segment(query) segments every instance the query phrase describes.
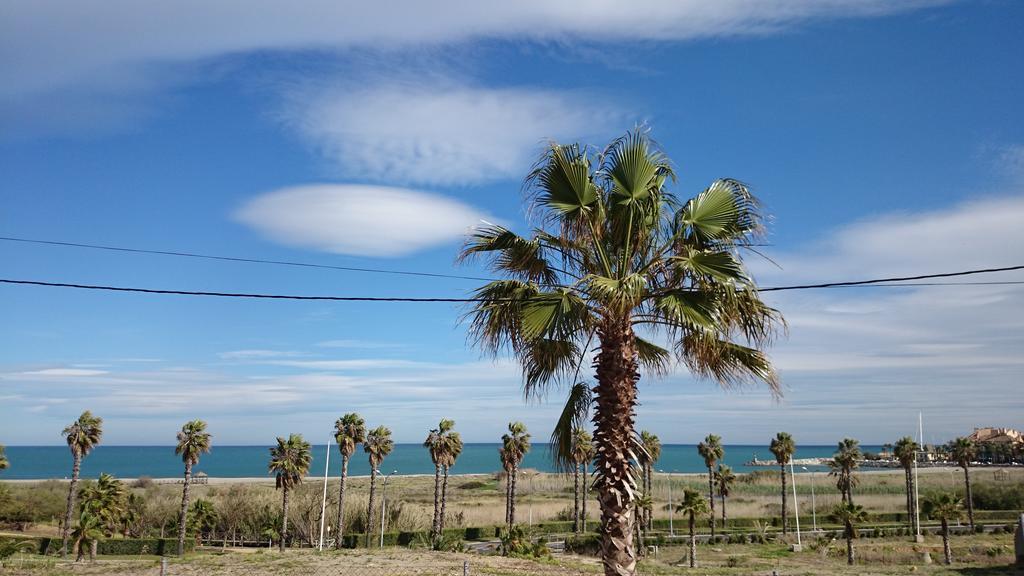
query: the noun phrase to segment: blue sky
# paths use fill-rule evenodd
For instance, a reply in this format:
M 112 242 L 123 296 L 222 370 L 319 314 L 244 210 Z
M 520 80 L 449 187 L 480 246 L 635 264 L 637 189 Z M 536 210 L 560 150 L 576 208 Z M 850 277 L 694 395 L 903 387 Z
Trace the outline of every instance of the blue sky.
M 1024 240 L 1024 79 L 1017 69 L 1024 52 L 1024 5 L 1007 0 L 981 2 L 845 0 L 638 2 L 620 6 L 529 2 L 463 5 L 398 1 L 376 5 L 312 2 L 299 8 L 256 8 L 240 2 L 153 5 L 109 1 L 99 8 L 52 2 L 15 2 L 0 23 L 0 235 L 331 264 L 474 275 L 483 271 L 453 262 L 465 230 L 484 219 L 526 229 L 520 183 L 546 138 L 600 144 L 644 122 L 679 167 L 678 195 L 688 197 L 719 176 L 748 181 L 773 217 L 766 253 L 781 267 L 752 260 L 762 286 L 1020 265 Z M 0 285 L 0 444 L 53 444 L 65 424 L 87 407 L 106 418 L 109 444 L 164 444 L 185 419 L 204 417 L 220 444 L 264 444 L 289 431 L 324 439 L 337 415 L 353 410 L 393 428 L 398 441 L 419 441 L 440 417 L 453 417 L 469 441 L 494 441 L 510 418 L 525 420 L 539 439 L 547 436 L 561 401 L 556 392 L 545 405 L 524 404 L 514 364 L 484 358 L 468 345 L 459 307 L 443 304 L 341 304 L 228 300 L 101 293 Z M 1024 288 L 991 286 L 850 289 L 770 295 L 790 322 L 790 334 L 771 350 L 787 392 L 779 402 L 760 389 L 726 393 L 681 371 L 660 380 L 643 379 L 638 424 L 670 442 L 695 442 L 711 431 L 734 443 L 756 443 L 785 428 L 805 443 L 831 443 L 848 434 L 876 444 L 913 432 L 918 409 L 925 411 L 927 440 L 943 440 L 981 425 L 1023 426 Z M 463 296 L 475 282 L 207 261 L 0 242 L 4 278 L 202 290 L 354 295 Z M 1024 280 L 1020 272 L 989 276 L 988 280 Z

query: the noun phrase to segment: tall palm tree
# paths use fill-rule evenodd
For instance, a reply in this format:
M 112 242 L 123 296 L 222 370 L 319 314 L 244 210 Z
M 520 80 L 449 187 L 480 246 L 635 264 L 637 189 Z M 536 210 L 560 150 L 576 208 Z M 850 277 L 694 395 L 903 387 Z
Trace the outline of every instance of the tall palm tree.
M 502 448 L 504 457 L 508 458 L 510 477 L 508 484 L 509 494 L 507 512 L 509 530 L 515 523 L 515 506 L 517 478 L 519 467 L 524 457 L 530 450 L 530 435 L 527 431 L 525 424 L 518 422 L 510 422 L 508 426 L 508 432 L 502 436 Z
M 584 508 L 586 499 L 585 476 L 583 480 L 584 486 L 581 493 L 581 475 L 592 454 L 592 435 L 583 428 L 576 428 L 573 435 L 572 446 L 572 457 L 574 464 L 574 506 L 573 531 L 578 535 L 581 531 L 581 499 Z
M 459 433 L 450 429 L 444 436 L 445 442 L 445 448 L 442 462 L 443 468 L 443 475 L 441 495 L 441 506 L 439 518 L 440 524 L 438 534 L 442 534 L 445 527 L 445 519 L 447 499 L 447 491 L 450 468 L 455 464 L 462 451 L 464 446 Z
M 640 458 L 641 462 L 643 477 L 643 493 L 650 496 L 647 506 L 641 508 L 643 515 L 643 526 L 648 530 L 653 529 L 653 498 L 652 475 L 654 466 L 659 459 L 662 449 L 660 440 L 657 435 L 645 430 L 640 432 L 640 440 L 644 449 Z
M 384 426 L 379 426 L 369 432 L 363 444 L 364 451 L 367 455 L 371 469 L 371 478 L 367 517 L 367 524 L 365 538 L 365 546 L 369 548 L 371 535 L 373 531 L 373 523 L 375 518 L 376 480 L 379 473 L 379 468 L 384 459 L 392 452 L 394 446 L 390 429 Z
M 100 443 L 102 436 L 102 418 L 93 416 L 88 410 L 82 413 L 77 420 L 62 431 L 73 458 L 72 475 L 68 493 L 62 531 L 62 542 L 61 553 L 62 557 L 67 557 L 67 547 L 70 534 L 72 517 L 75 506 L 75 499 L 82 459 L 86 456 Z
M 5 447 L 2 445 L 0 445 L 0 470 L 5 470 L 9 468 L 10 464 L 5 452 Z
M 844 535 L 847 545 L 847 559 L 848 565 L 854 565 L 854 556 L 853 539 L 857 538 L 856 525 L 867 520 L 867 514 L 862 505 L 856 505 L 851 501 L 845 501 L 836 505 L 832 512 L 831 516 L 832 520 L 843 525 L 844 529 Z
M 366 435 L 365 421 L 358 413 L 347 413 L 335 422 L 335 440 L 342 457 L 342 462 L 338 502 L 337 523 L 337 529 L 335 533 L 335 547 L 341 550 L 343 543 L 344 521 L 344 501 L 349 461 L 357 446 L 365 441 Z
M 952 441 L 950 448 L 950 452 L 953 459 L 964 470 L 965 492 L 965 501 L 967 505 L 968 519 L 969 524 L 973 532 L 974 526 L 973 503 L 971 484 L 970 481 L 970 468 L 971 462 L 975 460 L 977 448 L 973 441 L 966 437 L 959 437 Z
M 913 467 L 917 457 L 919 446 L 913 438 L 906 436 L 898 440 L 893 446 L 893 454 L 899 462 L 904 470 L 905 477 L 906 506 L 908 517 L 908 524 L 910 529 L 917 534 L 917 523 L 915 511 L 914 488 L 914 478 L 912 472 Z
M 268 471 L 276 474 L 276 488 L 282 490 L 282 525 L 279 537 L 279 551 L 284 552 L 288 536 L 289 494 L 291 489 L 297 486 L 307 474 L 312 460 L 312 456 L 310 443 L 305 441 L 301 434 L 290 434 L 287 440 L 281 437 L 277 437 L 277 445 L 269 449 L 271 457 L 268 466 Z
M 734 180 L 719 180 L 686 203 L 678 203 L 666 187 L 675 177 L 669 160 L 642 129 L 616 139 L 600 153 L 578 144 L 551 144 L 526 181 L 537 226 L 527 238 L 495 224 L 477 230 L 462 251 L 462 259 L 486 254 L 494 270 L 508 278 L 489 283 L 476 290 L 470 330 L 483 348 L 496 354 L 510 349 L 522 364 L 526 396 L 540 394 L 550 385 L 576 385 L 579 366 L 596 347 L 594 401 L 596 487 L 602 512 L 602 556 L 606 575 L 634 575 L 636 559 L 632 538 L 634 494 L 638 492 L 631 456 L 635 437 L 634 416 L 640 370 L 657 373 L 667 371 L 674 355 L 698 377 L 711 377 L 726 386 L 759 380 L 778 390 L 777 376 L 761 348 L 771 341 L 781 324 L 781 315 L 760 300 L 754 281 L 744 268 L 740 251 L 753 242 L 762 230 L 758 205 L 744 184 Z M 665 349 L 636 336 L 637 327 L 671 342 Z M 569 438 L 573 427 L 563 425 L 554 435 Z M 580 403 L 579 410 L 590 410 L 590 403 Z
M 732 486 L 737 478 L 730 466 L 721 463 L 715 473 L 715 481 L 721 501 L 722 527 L 725 530 L 727 526 L 726 503 L 726 498 L 730 495 Z
M 698 452 L 704 461 L 708 471 L 708 484 L 709 488 L 708 497 L 710 504 L 710 526 L 712 538 L 714 536 L 716 527 L 714 497 L 714 470 L 717 464 L 724 456 L 724 449 L 719 436 L 710 433 L 702 442 L 698 444 Z
M 428 449 L 432 461 L 435 467 L 434 500 L 433 513 L 430 536 L 432 541 L 436 546 L 440 532 L 440 523 L 441 478 L 443 463 L 446 457 L 447 445 L 446 435 L 454 426 L 454 421 L 449 419 L 441 419 L 438 428 L 432 429 L 422 445 Z
M 510 452 L 503 445 L 498 448 L 499 457 L 505 474 L 505 524 L 506 528 L 511 524 L 510 520 L 511 502 L 512 472 L 512 457 Z
M 684 492 L 683 498 L 677 508 L 678 511 L 688 515 L 688 523 L 690 539 L 689 566 L 692 568 L 696 567 L 696 543 L 695 520 L 697 516 L 702 516 L 711 510 L 706 499 L 698 491 L 687 488 Z
M 192 475 L 192 469 L 199 461 L 201 454 L 210 452 L 211 436 L 206 430 L 206 422 L 197 419 L 186 423 L 177 434 L 177 445 L 174 453 L 181 456 L 184 463 L 184 479 L 182 501 L 179 516 L 179 531 L 177 552 L 179 556 L 183 555 L 189 500 L 189 491 Z
M 933 496 L 925 500 L 922 507 L 925 514 L 930 518 L 941 520 L 941 533 L 943 541 L 944 561 L 947 566 L 952 563 L 951 550 L 949 543 L 949 521 L 958 520 L 963 517 L 963 499 L 954 494 L 942 493 Z
M 857 485 L 858 481 L 853 472 L 859 467 L 859 462 L 863 457 L 858 441 L 850 438 L 844 438 L 838 445 L 832 459 L 828 464 L 831 469 L 829 474 L 836 478 L 836 484 L 841 493 L 843 502 L 853 502 L 852 495 L 852 488 Z
M 787 534 L 788 530 L 787 519 L 787 494 L 786 465 L 790 460 L 795 452 L 796 447 L 794 439 L 789 433 L 783 432 L 779 432 L 772 440 L 770 444 L 770 449 L 780 466 L 782 507 L 781 514 L 783 534 Z

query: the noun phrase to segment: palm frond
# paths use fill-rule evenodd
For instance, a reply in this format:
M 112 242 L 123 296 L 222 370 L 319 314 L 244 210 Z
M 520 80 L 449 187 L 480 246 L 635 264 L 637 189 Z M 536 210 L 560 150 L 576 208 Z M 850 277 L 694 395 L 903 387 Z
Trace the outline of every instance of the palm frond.
M 582 382 L 577 382 L 570 388 L 568 397 L 550 438 L 550 452 L 553 464 L 558 471 L 570 471 L 575 464 L 573 452 L 573 432 L 585 425 L 593 400 L 593 394 L 589 386 Z
M 576 368 L 581 358 L 580 350 L 575 341 L 539 338 L 528 342 L 520 354 L 520 361 L 523 368 L 524 384 L 524 394 L 527 398 L 539 396 L 546 391 L 549 386 L 567 378 L 573 377 Z
M 671 368 L 672 360 L 672 356 L 670 351 L 640 337 L 635 337 L 635 343 L 637 350 L 638 360 L 642 368 L 656 375 L 661 376 L 667 375 Z
M 762 381 L 776 395 L 781 393 L 777 375 L 767 356 L 759 350 L 721 339 L 712 334 L 700 333 L 692 333 L 685 336 L 677 342 L 677 355 L 690 369 L 696 376 L 713 378 L 722 386 L 728 388 Z
M 557 284 L 558 274 L 546 257 L 544 246 L 538 239 L 527 239 L 501 226 L 490 225 L 485 227 L 476 229 L 467 242 L 458 258 L 458 262 L 463 262 L 483 253 L 498 252 L 497 256 L 490 261 L 492 270 L 505 273 L 514 278 L 548 285 Z

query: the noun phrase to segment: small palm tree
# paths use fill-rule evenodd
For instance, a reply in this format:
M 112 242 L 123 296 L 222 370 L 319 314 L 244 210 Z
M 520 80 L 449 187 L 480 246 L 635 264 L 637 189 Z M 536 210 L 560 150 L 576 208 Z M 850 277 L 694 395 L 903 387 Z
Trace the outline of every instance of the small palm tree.
M 195 536 L 197 543 L 201 542 L 203 534 L 210 532 L 216 527 L 218 519 L 218 514 L 212 502 L 201 498 L 195 501 L 188 512 L 188 523 L 189 529 Z
M 710 510 L 707 500 L 697 491 L 688 488 L 684 490 L 683 498 L 677 508 L 678 511 L 688 515 L 688 523 L 690 539 L 689 566 L 692 568 L 696 567 L 696 517 L 706 515 Z
M 84 558 L 86 546 L 89 550 L 90 560 L 95 560 L 96 543 L 103 537 L 103 533 L 101 521 L 95 516 L 87 511 L 82 511 L 79 517 L 78 523 L 71 534 L 73 541 L 73 551 L 76 556 L 76 562 L 80 561 Z
M 502 436 L 502 455 L 508 462 L 507 470 L 510 474 L 508 485 L 508 498 L 507 513 L 509 530 L 515 523 L 515 507 L 517 478 L 519 466 L 530 449 L 530 435 L 527 431 L 525 424 L 518 422 L 510 422 L 508 426 L 508 432 Z
M 179 516 L 179 531 L 177 552 L 179 556 L 183 555 L 186 532 L 187 514 L 189 502 L 189 491 L 193 468 L 199 461 L 201 454 L 210 452 L 211 436 L 206 430 L 206 422 L 197 419 L 186 423 L 177 434 L 177 445 L 174 453 L 181 456 L 184 464 L 184 478 L 182 500 Z
M 439 518 L 440 523 L 438 535 L 442 534 L 445 527 L 445 521 L 447 498 L 447 491 L 450 468 L 455 464 L 463 449 L 464 445 L 459 433 L 449 429 L 444 435 L 445 448 L 442 461 L 443 469 L 443 475 L 441 495 L 441 506 Z
M 525 393 L 530 397 L 553 385 L 576 386 L 579 365 L 595 350 L 593 395 L 596 486 L 602 514 L 602 561 L 607 575 L 633 576 L 637 558 L 633 544 L 634 496 L 639 491 L 633 462 L 636 437 L 634 420 L 640 374 L 665 373 L 673 359 L 688 366 L 697 377 L 713 379 L 725 386 L 760 381 L 777 391 L 778 379 L 763 349 L 783 325 L 781 315 L 761 301 L 755 283 L 743 264 L 743 252 L 764 230 L 758 204 L 745 185 L 733 179 L 720 179 L 688 201 L 677 201 L 669 188 L 675 177 L 671 162 L 643 129 L 616 139 L 601 152 L 578 144 L 551 144 L 525 182 L 537 226 L 525 237 L 496 224 L 476 230 L 461 253 L 461 260 L 483 255 L 502 278 L 478 288 L 470 315 L 471 334 L 484 349 L 495 354 L 510 350 L 521 364 Z M 665 349 L 637 335 L 652 332 L 672 343 Z M 559 446 L 566 447 L 573 426 L 561 426 Z M 580 403 L 578 409 L 589 412 L 591 403 Z M 572 425 L 573 417 L 559 421 Z
M 454 426 L 454 421 L 449 419 L 441 419 L 438 428 L 432 429 L 422 445 L 428 449 L 430 456 L 435 468 L 434 497 L 433 515 L 430 534 L 432 543 L 436 546 L 440 533 L 440 522 L 441 479 L 443 464 L 446 457 L 447 441 L 446 435 Z
M 785 432 L 779 432 L 772 440 L 770 444 L 770 449 L 780 466 L 782 507 L 781 514 L 783 534 L 787 534 L 788 530 L 787 519 L 787 514 L 786 465 L 790 460 L 795 452 L 796 447 L 795 442 L 792 436 Z
M 973 531 L 974 527 L 973 502 L 970 478 L 970 469 L 971 463 L 975 460 L 977 452 L 977 447 L 969 438 L 963 437 L 959 437 L 952 441 L 950 448 L 950 453 L 953 459 L 964 470 L 965 492 L 965 496 L 964 500 L 967 506 L 968 520 L 970 526 Z
M 79 491 L 78 498 L 81 503 L 80 508 L 88 513 L 99 522 L 100 528 L 104 536 L 111 537 L 118 531 L 122 524 L 127 502 L 126 496 L 127 492 L 123 483 L 109 474 L 103 473 L 95 483 L 87 483 Z M 93 539 L 88 542 L 93 548 L 90 552 L 91 556 L 95 557 L 98 544 L 98 539 Z
M 863 457 L 858 441 L 850 438 L 844 438 L 838 445 L 832 459 L 828 464 L 831 470 L 829 474 L 835 477 L 837 488 L 841 493 L 843 502 L 853 503 L 852 489 L 859 482 L 853 472 L 859 467 L 859 462 Z
M 895 457 L 900 463 L 905 473 L 905 482 L 906 504 L 909 528 L 916 534 L 918 528 L 916 519 L 914 493 L 914 479 L 912 471 L 920 447 L 914 439 L 908 436 L 899 439 L 893 446 L 893 453 Z
M 307 474 L 312 460 L 311 447 L 309 443 L 304 440 L 301 434 L 290 434 L 287 440 L 281 437 L 277 437 L 277 446 L 270 448 L 270 460 L 268 466 L 268 472 L 276 474 L 276 488 L 282 490 L 282 526 L 279 538 L 279 551 L 284 552 L 288 536 L 289 495 L 291 489 L 297 486 Z
M 369 547 L 374 525 L 373 524 L 375 518 L 376 480 L 379 473 L 379 468 L 385 457 L 392 452 L 394 446 L 390 429 L 384 426 L 379 426 L 369 432 L 363 444 L 364 451 L 367 455 L 371 469 L 371 478 L 367 517 L 367 525 L 365 539 L 365 546 Z
M 650 497 L 646 506 L 639 508 L 642 512 L 642 523 L 645 529 L 650 530 L 653 526 L 653 498 L 652 475 L 654 466 L 659 459 L 662 449 L 660 439 L 656 435 L 645 430 L 640 432 L 640 439 L 643 449 L 640 456 L 643 476 L 643 493 Z
M 9 468 L 10 464 L 5 452 L 5 447 L 2 445 L 0 445 L 0 470 L 5 470 Z
M 844 529 L 844 534 L 847 544 L 847 559 L 848 565 L 854 565 L 854 554 L 853 541 L 857 536 L 856 525 L 867 520 L 867 513 L 862 506 L 847 501 L 836 505 L 831 515 L 832 520 L 843 525 Z
M 944 554 L 944 563 L 949 566 L 952 562 L 949 540 L 949 522 L 959 520 L 963 515 L 963 500 L 954 494 L 942 493 L 933 496 L 925 500 L 922 507 L 924 513 L 930 518 L 940 520 Z
M 61 555 L 66 558 L 68 542 L 70 535 L 72 516 L 75 506 L 75 496 L 80 473 L 81 461 L 86 456 L 100 443 L 102 436 L 102 418 L 94 417 L 90 411 L 84 411 L 77 420 L 62 431 L 73 457 L 72 475 L 68 493 L 63 525 Z
M 581 530 L 581 502 L 585 508 L 586 492 L 586 477 L 583 478 L 584 489 L 581 493 L 581 474 L 585 474 L 584 469 L 592 454 L 592 436 L 584 428 L 576 428 L 573 433 L 571 449 L 571 455 L 573 463 L 574 479 L 574 506 L 573 527 L 574 533 L 579 534 Z
M 726 529 L 727 525 L 726 504 L 726 498 L 730 495 L 731 489 L 737 477 L 729 466 L 721 463 L 715 473 L 715 482 L 721 502 L 722 528 Z
M 335 545 L 337 549 L 342 549 L 344 526 L 344 501 L 349 461 L 357 446 L 365 441 L 366 435 L 365 421 L 358 413 L 348 413 L 335 422 L 335 439 L 342 457 L 342 463 L 339 492 L 337 519 L 337 529 L 335 535 Z
M 716 525 L 715 516 L 714 493 L 714 470 L 717 464 L 724 456 L 724 449 L 719 436 L 710 433 L 702 442 L 698 444 L 698 451 L 705 463 L 708 473 L 708 484 L 709 488 L 708 497 L 710 504 L 710 526 L 712 538 L 715 534 Z

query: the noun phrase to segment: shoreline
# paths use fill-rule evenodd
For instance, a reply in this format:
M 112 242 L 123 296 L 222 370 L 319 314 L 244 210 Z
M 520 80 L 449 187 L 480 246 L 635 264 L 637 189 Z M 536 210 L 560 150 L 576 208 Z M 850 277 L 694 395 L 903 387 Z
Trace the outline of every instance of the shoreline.
M 195 476 L 191 485 L 218 485 L 275 483 L 275 478 L 269 475 L 264 477 L 232 477 L 222 476 L 218 477 L 208 476 L 202 481 L 196 481 Z M 64 483 L 70 482 L 70 478 L 29 478 L 5 479 L 0 474 L 0 484 L 30 484 L 54 481 Z M 961 469 L 956 465 L 934 465 L 920 468 L 918 474 L 946 473 Z M 863 474 L 881 474 L 902 472 L 900 467 L 869 467 L 857 471 Z M 659 472 L 656 474 L 675 478 L 706 477 L 707 473 L 693 472 Z M 174 477 L 150 477 L 149 480 L 158 485 L 171 484 L 182 484 L 183 478 L 179 476 Z M 466 478 L 492 477 L 499 472 L 473 473 L 451 474 L 451 479 Z M 398 479 L 432 478 L 434 474 L 420 473 L 396 474 L 391 478 Z M 1021 469 L 1021 466 L 972 466 L 972 468 L 987 469 Z M 796 471 L 796 475 L 806 475 L 828 473 L 820 470 Z M 324 477 L 311 475 L 304 478 L 304 482 L 322 481 Z M 367 480 L 370 475 L 349 475 L 348 480 Z M 139 477 L 117 478 L 126 484 L 138 481 Z M 542 475 L 564 475 L 557 472 L 537 472 Z M 328 481 L 336 481 L 339 476 L 329 475 Z M 94 478 L 80 478 L 80 480 L 94 480 Z M 740 475 L 753 473 L 741 471 Z

